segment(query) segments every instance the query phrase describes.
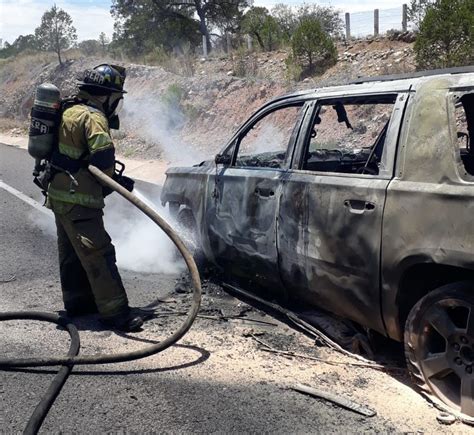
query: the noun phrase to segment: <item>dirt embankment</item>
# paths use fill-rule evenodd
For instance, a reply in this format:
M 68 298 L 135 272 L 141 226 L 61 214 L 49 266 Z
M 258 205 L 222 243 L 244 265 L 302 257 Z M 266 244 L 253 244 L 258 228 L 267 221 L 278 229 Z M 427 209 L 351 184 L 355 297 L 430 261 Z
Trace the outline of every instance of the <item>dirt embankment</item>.
M 160 158 L 167 161 L 181 161 L 189 163 L 211 156 L 220 149 L 238 126 L 261 105 L 273 97 L 295 90 L 348 82 L 356 77 L 396 73 L 414 70 L 412 43 L 383 39 L 353 42 L 349 45 L 339 45 L 339 62 L 322 75 L 308 78 L 298 83 L 291 79 L 291 72 L 285 63 L 289 52 L 281 50 L 270 53 L 244 54 L 195 60 L 193 67 L 193 76 L 186 76 L 164 70 L 162 67 L 127 64 L 128 74 L 126 85 L 128 91 L 122 116 L 122 129 L 116 134 L 119 150 L 128 157 L 152 159 Z M 64 95 L 72 94 L 75 90 L 76 76 L 85 69 L 111 59 L 79 58 L 67 61 L 63 68 L 58 65 L 53 56 L 39 54 L 35 56 L 25 56 L 0 64 L 0 130 L 24 135 L 35 87 L 40 83 L 51 82 L 58 86 Z

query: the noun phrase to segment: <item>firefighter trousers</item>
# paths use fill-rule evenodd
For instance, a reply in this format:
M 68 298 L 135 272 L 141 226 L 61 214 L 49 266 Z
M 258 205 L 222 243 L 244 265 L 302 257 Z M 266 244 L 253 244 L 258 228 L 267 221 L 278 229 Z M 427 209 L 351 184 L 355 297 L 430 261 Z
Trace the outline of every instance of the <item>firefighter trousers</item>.
M 129 308 L 127 296 L 116 263 L 115 249 L 107 232 L 104 227 L 102 210 L 75 205 L 65 214 L 55 213 L 58 241 L 58 248 L 61 284 L 64 304 L 66 310 L 71 313 L 76 313 L 90 312 L 96 307 L 102 318 L 109 318 L 126 313 Z

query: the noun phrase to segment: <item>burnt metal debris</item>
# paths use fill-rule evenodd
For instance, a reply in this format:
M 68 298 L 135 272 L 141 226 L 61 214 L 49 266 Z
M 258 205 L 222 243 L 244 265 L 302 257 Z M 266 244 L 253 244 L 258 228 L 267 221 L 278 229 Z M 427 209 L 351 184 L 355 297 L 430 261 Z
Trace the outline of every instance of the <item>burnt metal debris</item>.
M 282 303 L 296 301 L 309 307 L 317 306 L 410 345 L 407 349 L 408 367 L 423 390 L 463 416 L 474 417 L 474 222 L 472 208 L 474 193 L 474 70 L 468 68 L 413 75 L 405 78 L 375 79 L 350 85 L 324 88 L 287 95 L 269 102 L 246 121 L 214 161 L 207 161 L 192 167 L 169 168 L 160 199 L 192 228 L 204 258 L 222 270 L 224 279 Z M 453 339 L 459 346 L 463 371 L 447 357 Z M 427 358 L 442 353 L 437 365 Z M 277 121 L 269 126 L 264 122 L 272 117 Z M 291 120 L 284 110 L 297 114 Z M 261 141 L 252 143 L 254 136 Z

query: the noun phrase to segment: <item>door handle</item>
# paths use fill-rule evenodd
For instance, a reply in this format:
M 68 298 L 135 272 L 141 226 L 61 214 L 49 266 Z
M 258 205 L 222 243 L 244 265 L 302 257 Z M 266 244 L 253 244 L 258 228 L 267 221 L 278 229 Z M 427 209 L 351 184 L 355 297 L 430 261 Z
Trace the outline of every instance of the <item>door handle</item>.
M 371 212 L 376 209 L 375 208 L 375 204 L 371 202 L 360 200 L 345 200 L 344 202 L 344 206 L 349 209 L 349 212 L 356 214 L 362 214 L 366 212 Z
M 267 188 L 257 187 L 254 192 L 257 196 L 264 197 L 270 197 L 274 196 L 274 192 L 271 188 Z

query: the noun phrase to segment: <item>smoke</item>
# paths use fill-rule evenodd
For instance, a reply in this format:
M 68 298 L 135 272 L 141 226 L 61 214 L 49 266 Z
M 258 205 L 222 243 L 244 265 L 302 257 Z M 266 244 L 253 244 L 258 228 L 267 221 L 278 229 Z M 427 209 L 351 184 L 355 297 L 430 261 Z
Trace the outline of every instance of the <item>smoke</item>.
M 128 93 L 125 99 L 124 108 L 120 115 L 122 125 L 127 134 L 127 139 L 137 136 L 151 146 L 151 157 L 155 157 L 153 151 L 161 151 L 160 158 L 175 166 L 179 165 L 188 166 L 210 157 L 190 144 L 184 142 L 180 134 L 188 122 L 179 102 L 184 91 L 179 86 L 169 87 L 165 93 L 158 96 L 143 95 L 137 87 Z M 176 274 L 186 269 L 183 260 L 172 242 L 149 218 L 140 213 L 130 211 L 131 205 L 117 195 L 111 195 L 106 208 L 106 225 L 111 234 L 117 249 L 117 260 L 119 267 L 139 272 Z M 134 190 L 141 199 L 153 208 L 176 229 L 177 225 L 172 220 L 167 210 L 162 207 L 157 193 L 155 198 L 147 197 L 138 189 Z M 181 236 L 186 237 L 181 230 Z
M 161 158 L 175 165 L 189 166 L 210 158 L 209 154 L 193 145 L 185 142 L 181 134 L 184 128 L 189 128 L 186 115 L 178 102 L 169 97 L 170 102 L 158 97 L 133 96 L 131 91 L 126 97 L 123 110 L 120 114 L 122 125 L 129 135 L 135 135 L 144 140 L 158 151 L 161 151 Z
M 241 147 L 244 154 L 248 152 L 252 154 L 256 154 L 273 151 L 273 152 L 284 151 L 283 146 L 287 144 L 290 132 L 284 132 L 281 126 L 276 126 L 272 123 L 267 123 L 263 125 L 255 132 L 255 136 L 250 135 L 242 141 Z
M 175 246 L 160 228 L 141 212 L 121 197 L 116 194 L 107 198 L 105 212 L 105 225 L 116 247 L 117 263 L 120 268 L 138 272 L 176 274 L 184 270 L 185 266 Z M 138 196 L 157 211 L 164 219 L 174 227 L 172 220 L 167 211 L 160 203 L 144 196 L 138 189 L 137 192 Z
M 27 217 L 31 224 L 38 228 L 42 232 L 46 235 L 51 237 L 56 236 L 56 228 L 54 220 L 54 216 L 52 212 L 51 212 L 50 216 L 36 210 L 29 212 Z

